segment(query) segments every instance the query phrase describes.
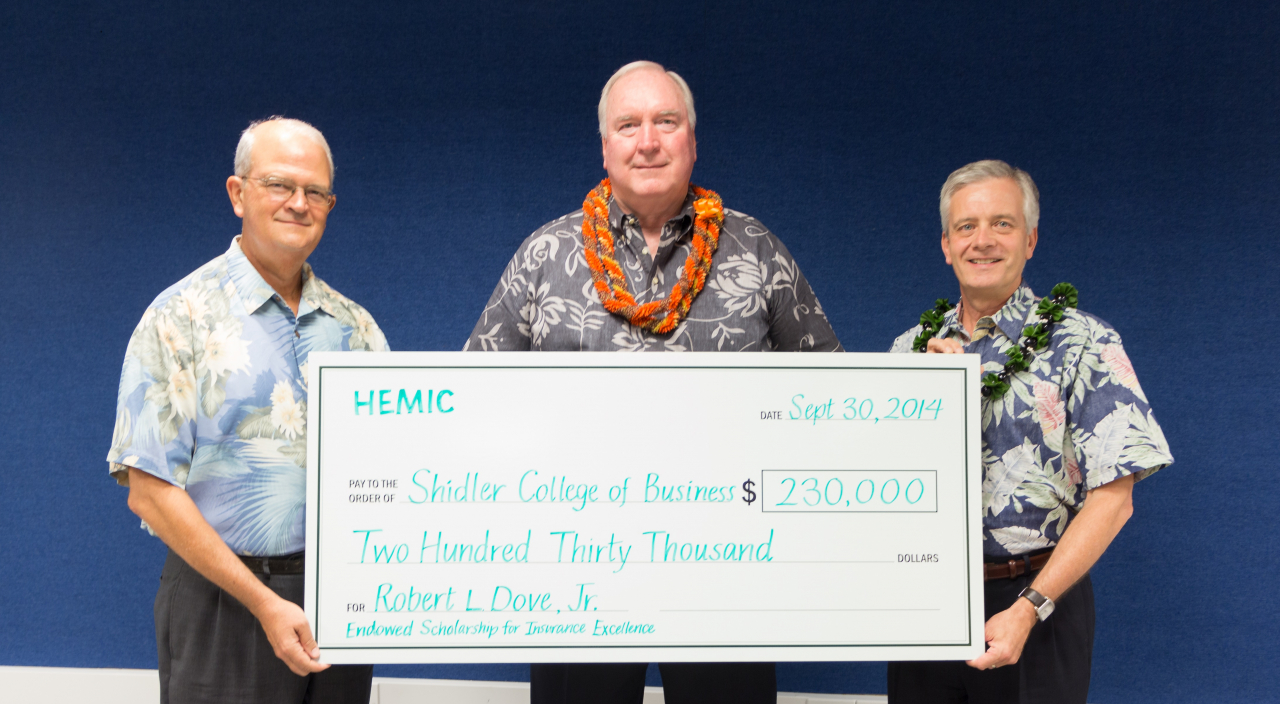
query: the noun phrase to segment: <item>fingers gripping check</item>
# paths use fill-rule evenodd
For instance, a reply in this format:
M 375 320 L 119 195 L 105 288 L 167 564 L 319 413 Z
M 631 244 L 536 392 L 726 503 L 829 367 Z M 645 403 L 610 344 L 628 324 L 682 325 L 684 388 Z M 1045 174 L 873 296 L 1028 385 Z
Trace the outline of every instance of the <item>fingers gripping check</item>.
M 1029 602 L 1019 598 L 1012 607 L 994 615 L 986 624 L 985 637 L 988 647 L 987 651 L 977 658 L 967 662 L 969 666 L 983 670 L 1017 663 L 1020 657 L 1030 631 L 1037 621 L 1034 610 L 1029 608 Z
M 327 669 L 330 665 L 319 662 L 320 651 L 302 609 L 296 605 L 283 599 L 279 599 L 264 610 L 259 619 L 261 624 L 275 653 L 296 675 L 303 676 Z
M 926 351 L 929 353 L 954 354 L 963 354 L 964 350 L 963 345 L 957 340 L 950 338 L 943 339 L 933 338 L 928 340 Z

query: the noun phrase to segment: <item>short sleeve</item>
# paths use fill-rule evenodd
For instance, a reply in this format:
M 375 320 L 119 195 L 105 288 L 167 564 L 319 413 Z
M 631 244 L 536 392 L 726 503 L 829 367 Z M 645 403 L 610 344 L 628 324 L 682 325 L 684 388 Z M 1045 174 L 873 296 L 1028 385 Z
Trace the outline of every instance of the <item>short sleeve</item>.
M 1067 391 L 1066 416 L 1071 443 L 1064 443 L 1064 460 L 1068 472 L 1079 479 L 1090 490 L 1132 473 L 1139 481 L 1173 462 L 1169 446 L 1141 387 L 1117 332 L 1095 319 L 1081 316 L 1076 320 L 1081 330 L 1067 330 L 1068 334 L 1076 334 L 1088 340 L 1074 361 L 1074 373 Z
M 191 320 L 184 307 L 171 298 L 170 303 L 149 308 L 131 336 L 122 367 L 113 440 L 107 458 L 110 472 L 120 484 L 126 483 L 128 468 L 133 467 L 179 486 L 185 486 L 193 452 L 198 402 L 198 391 L 194 370 Z
M 912 353 L 915 338 L 922 332 L 923 328 L 920 324 L 919 324 L 897 337 L 892 344 L 889 353 L 901 354 L 902 353 Z
M 309 277 L 304 285 L 304 292 L 313 286 L 321 302 L 320 308 L 330 315 L 339 325 L 349 329 L 345 349 L 352 351 L 366 351 L 381 352 L 390 350 L 385 335 L 369 312 L 363 307 L 340 293 L 314 275 L 308 268 Z
M 766 230 L 766 238 L 773 248 L 773 253 L 761 253 L 760 260 L 768 262 L 769 268 L 773 270 L 767 280 L 771 290 L 769 296 L 769 337 L 774 349 L 780 351 L 801 351 L 844 352 L 843 348 L 829 322 L 814 291 L 785 245 L 771 232 Z M 763 228 L 763 225 L 751 218 L 751 222 Z
M 389 345 L 383 332 L 368 312 L 358 304 L 350 303 L 354 316 L 354 322 L 351 336 L 348 341 L 349 349 L 356 351 L 364 351 L 381 352 L 390 351 Z
M 530 243 L 526 240 L 507 265 L 467 341 L 463 347 L 463 351 L 528 351 L 533 347 L 529 324 L 525 314 L 532 273 L 527 270 L 524 252 Z

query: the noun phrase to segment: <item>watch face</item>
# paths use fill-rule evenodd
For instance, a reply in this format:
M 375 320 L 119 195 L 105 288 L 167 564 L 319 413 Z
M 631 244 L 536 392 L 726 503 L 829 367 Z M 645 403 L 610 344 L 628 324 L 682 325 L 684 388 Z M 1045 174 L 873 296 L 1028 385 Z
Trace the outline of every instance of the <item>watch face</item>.
M 1043 621 L 1049 617 L 1054 610 L 1055 606 L 1054 602 L 1045 597 L 1043 603 L 1036 607 L 1037 616 L 1040 621 Z

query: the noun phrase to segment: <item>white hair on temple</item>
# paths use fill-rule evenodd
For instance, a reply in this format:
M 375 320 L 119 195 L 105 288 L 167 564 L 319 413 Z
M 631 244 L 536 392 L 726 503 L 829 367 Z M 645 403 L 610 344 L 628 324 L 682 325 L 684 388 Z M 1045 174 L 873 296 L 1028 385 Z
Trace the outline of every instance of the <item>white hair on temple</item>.
M 965 165 L 952 173 L 943 185 L 940 195 L 940 215 L 944 234 L 949 231 L 948 217 L 952 198 L 958 191 L 967 186 L 993 179 L 1006 178 L 1014 180 L 1018 185 L 1023 195 L 1023 213 L 1028 233 L 1037 227 L 1040 212 L 1038 188 L 1028 173 L 1000 160 L 982 160 Z
M 262 120 L 253 121 L 242 133 L 236 149 L 234 160 L 234 175 L 241 177 L 247 177 L 252 167 L 252 151 L 255 140 L 256 128 L 262 125 L 275 122 L 283 123 L 306 135 L 322 147 L 326 155 L 330 171 L 330 188 L 332 188 L 335 172 L 335 168 L 332 153 L 326 139 L 320 131 L 309 123 L 299 120 L 275 115 Z
M 664 73 L 675 83 L 683 98 L 686 109 L 688 123 L 691 131 L 696 127 L 696 112 L 694 106 L 694 99 L 687 83 L 682 77 L 673 71 L 668 71 L 660 64 L 650 61 L 636 61 L 623 66 L 614 73 L 603 87 L 598 107 L 598 119 L 599 131 L 602 138 L 607 136 L 606 113 L 608 98 L 613 87 L 620 78 L 636 70 L 646 69 L 659 71 Z

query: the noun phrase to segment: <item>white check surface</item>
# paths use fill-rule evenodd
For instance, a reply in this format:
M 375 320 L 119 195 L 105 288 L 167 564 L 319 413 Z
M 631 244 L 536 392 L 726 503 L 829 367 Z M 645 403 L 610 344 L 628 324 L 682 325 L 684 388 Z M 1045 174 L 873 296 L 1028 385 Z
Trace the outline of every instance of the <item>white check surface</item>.
M 500 353 L 315 353 L 310 357 L 306 609 L 327 663 L 968 659 L 983 651 L 977 358 L 969 355 Z

